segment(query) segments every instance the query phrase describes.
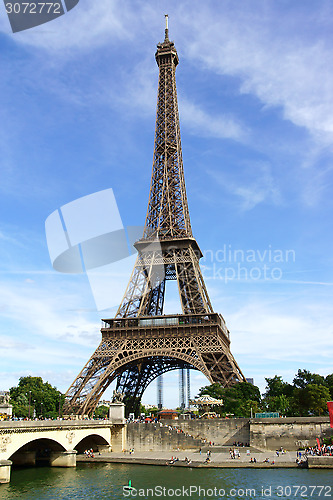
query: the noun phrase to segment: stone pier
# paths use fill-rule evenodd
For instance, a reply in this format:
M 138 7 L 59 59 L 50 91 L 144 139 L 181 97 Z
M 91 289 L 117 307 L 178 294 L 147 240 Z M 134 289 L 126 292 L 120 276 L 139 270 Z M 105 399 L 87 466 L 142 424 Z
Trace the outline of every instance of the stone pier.
M 77 451 L 75 450 L 70 450 L 66 451 L 59 451 L 51 452 L 50 459 L 50 466 L 55 467 L 76 467 L 76 457 Z
M 9 483 L 10 481 L 11 468 L 12 462 L 9 460 L 0 460 L 0 484 L 3 483 Z

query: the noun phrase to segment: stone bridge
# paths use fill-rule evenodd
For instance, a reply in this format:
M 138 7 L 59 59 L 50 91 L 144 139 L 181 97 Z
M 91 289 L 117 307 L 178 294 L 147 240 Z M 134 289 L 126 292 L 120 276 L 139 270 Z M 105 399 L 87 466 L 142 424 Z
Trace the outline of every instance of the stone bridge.
M 87 449 L 92 449 L 96 452 L 103 451 L 120 451 L 126 447 L 126 426 L 124 416 L 123 405 L 119 404 L 111 413 L 110 420 L 67 420 L 45 421 L 10 421 L 0 422 L 0 483 L 9 482 L 10 478 L 11 465 L 35 465 L 43 462 L 55 467 L 76 467 L 76 453 L 82 453 Z

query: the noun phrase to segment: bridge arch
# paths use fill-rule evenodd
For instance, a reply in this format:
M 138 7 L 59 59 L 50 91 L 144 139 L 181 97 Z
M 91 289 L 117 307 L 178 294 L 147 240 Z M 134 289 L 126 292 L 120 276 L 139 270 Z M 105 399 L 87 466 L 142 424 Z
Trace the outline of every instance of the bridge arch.
M 13 465 L 34 465 L 39 462 L 41 463 L 49 461 L 51 453 L 58 452 L 63 452 L 67 450 L 58 440 L 43 437 L 29 440 L 24 444 L 20 446 L 8 457 L 13 463 Z
M 73 450 L 74 449 L 80 454 L 84 453 L 85 450 L 93 450 L 94 452 L 107 451 L 110 449 L 110 444 L 105 437 L 98 433 L 93 433 L 84 437 L 73 446 Z

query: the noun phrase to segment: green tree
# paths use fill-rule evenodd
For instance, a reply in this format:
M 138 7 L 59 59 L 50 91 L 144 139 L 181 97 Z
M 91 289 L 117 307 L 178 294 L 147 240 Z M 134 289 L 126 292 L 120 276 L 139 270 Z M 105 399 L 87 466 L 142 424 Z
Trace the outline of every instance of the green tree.
M 330 400 L 333 400 L 333 374 L 329 374 L 331 375 L 327 375 L 325 379 L 326 386 L 329 388 L 330 394 Z
M 323 385 L 326 386 L 326 382 L 324 377 L 320 375 L 315 373 L 311 373 L 311 372 L 305 369 L 303 370 L 299 369 L 297 374 L 294 379 L 293 382 L 294 387 L 298 388 L 303 389 L 309 384 Z
M 286 416 L 290 416 L 292 412 L 292 405 L 291 398 L 286 396 L 285 394 L 281 394 L 277 396 L 265 397 L 265 402 L 266 410 L 270 412 L 278 412 L 283 415 Z
M 284 382 L 281 376 L 276 375 L 272 378 L 265 378 L 266 382 L 266 389 L 265 398 L 272 398 L 284 395 L 288 397 L 292 395 L 293 390 L 293 386 L 291 384 Z
M 199 396 L 207 394 L 217 399 L 223 399 L 223 407 L 217 407 L 213 409 L 218 413 L 226 414 L 230 413 L 240 417 L 250 417 L 251 408 L 252 406 L 254 412 L 259 411 L 261 404 L 261 397 L 259 388 L 247 382 L 240 382 L 228 388 L 223 388 L 221 384 L 215 383 L 200 389 Z
M 26 377 L 21 377 L 17 386 L 10 389 L 10 401 L 13 406 L 13 414 L 19 417 L 27 417 L 29 414 L 29 400 L 30 402 L 30 417 L 32 418 L 35 412 L 37 417 L 41 416 L 55 418 L 59 415 L 59 400 L 60 402 L 60 409 L 64 401 L 64 395 L 49 383 L 43 381 L 41 377 L 36 377 L 28 376 Z
M 200 388 L 199 392 L 199 396 L 205 395 L 209 395 L 217 399 L 222 399 L 224 389 L 220 383 L 213 383 L 213 384 Z
M 109 412 L 109 407 L 104 405 L 100 405 L 95 409 L 94 416 L 96 418 L 103 419 L 107 417 Z
M 245 417 L 250 418 L 251 416 L 254 417 L 256 412 L 257 413 L 261 413 L 263 411 L 262 404 L 257 401 L 251 400 L 249 399 L 243 403 L 241 410 L 242 416 Z
M 313 384 L 308 384 L 306 388 L 304 389 L 305 393 L 305 399 L 308 409 L 309 413 L 320 416 L 328 413 L 327 406 L 327 401 L 329 400 L 330 394 L 329 389 L 323 385 Z
M 294 414 L 302 416 L 308 416 L 309 414 L 318 416 L 327 414 L 327 402 L 329 399 L 330 394 L 329 390 L 326 386 L 315 384 L 308 384 L 303 388 L 296 388 L 294 391 L 293 400 L 294 410 Z

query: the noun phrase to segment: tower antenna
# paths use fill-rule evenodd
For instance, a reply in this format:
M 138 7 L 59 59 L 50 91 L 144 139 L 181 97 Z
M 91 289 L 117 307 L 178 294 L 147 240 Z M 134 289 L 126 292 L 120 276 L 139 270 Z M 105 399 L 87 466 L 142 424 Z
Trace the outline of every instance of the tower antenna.
M 165 14 L 166 27 L 165 30 L 165 41 L 168 41 L 169 40 L 168 33 L 169 29 L 168 31 L 168 18 L 169 18 L 168 14 Z

